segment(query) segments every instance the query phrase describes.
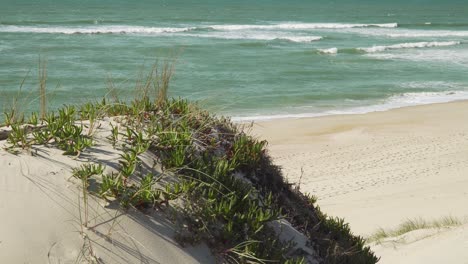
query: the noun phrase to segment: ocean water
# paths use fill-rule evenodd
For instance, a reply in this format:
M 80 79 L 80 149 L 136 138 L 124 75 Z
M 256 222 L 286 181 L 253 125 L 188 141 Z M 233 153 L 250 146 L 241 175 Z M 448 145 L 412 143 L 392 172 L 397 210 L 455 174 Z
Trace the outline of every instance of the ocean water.
M 37 72 L 39 56 L 47 60 L 48 88 L 51 107 L 99 98 L 108 93 L 110 79 L 122 97 L 133 97 L 135 83 L 144 65 L 149 66 L 156 60 L 177 58 L 175 74 L 171 87 L 171 95 L 199 101 L 202 106 L 220 114 L 233 116 L 237 120 L 265 119 L 283 117 L 296 117 L 377 111 L 411 105 L 468 99 L 468 2 L 456 0 L 404 0 L 386 1 L 352 0 L 332 1 L 288 0 L 227 1 L 223 0 L 181 1 L 142 0 L 138 1 L 108 0 L 59 1 L 45 0 L 0 0 L 0 110 L 8 106 L 21 86 L 24 107 L 30 110 L 37 106 Z

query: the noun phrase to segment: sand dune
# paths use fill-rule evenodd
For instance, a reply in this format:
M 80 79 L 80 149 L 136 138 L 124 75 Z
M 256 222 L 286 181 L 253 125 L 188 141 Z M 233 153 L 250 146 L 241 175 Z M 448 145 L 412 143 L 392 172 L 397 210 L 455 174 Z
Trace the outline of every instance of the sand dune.
M 104 139 L 98 135 L 110 128 L 103 124 L 96 135 L 97 141 L 96 146 L 80 156 L 79 161 L 63 155 L 61 150 L 39 146 L 33 150 L 32 156 L 27 154 L 14 155 L 4 151 L 6 141 L 0 141 L 0 173 L 1 177 L 0 192 L 0 258 L 3 263 L 91 263 L 90 260 L 100 259 L 106 263 L 213 263 L 214 261 L 209 249 L 203 245 L 193 248 L 182 248 L 173 240 L 175 228 L 162 211 L 144 214 L 134 209 L 122 214 L 118 204 L 107 203 L 102 199 L 89 195 L 88 206 L 84 205 L 80 181 L 71 177 L 72 169 L 89 160 L 102 162 L 110 169 L 117 166 L 118 152 Z M 85 222 L 85 207 L 89 210 L 87 228 L 82 228 Z M 151 162 L 153 157 L 147 157 L 146 162 Z
M 430 264 L 447 263 L 459 263 L 464 264 L 468 263 L 468 225 L 464 225 L 456 228 L 432 230 L 426 230 L 414 231 L 400 237 L 389 239 L 388 241 L 372 246 L 373 250 L 382 257 L 380 263 L 384 264 L 399 263 L 426 263 Z
M 378 228 L 393 228 L 408 218 L 417 218 L 432 219 L 447 215 L 465 219 L 468 214 L 468 126 L 468 101 L 443 104 L 437 104 L 404 108 L 383 112 L 378 112 L 361 115 L 347 115 L 291 120 L 281 120 L 259 123 L 254 126 L 253 133 L 270 140 L 270 151 L 276 162 L 283 167 L 289 179 L 294 182 L 301 182 L 301 190 L 317 195 L 320 207 L 328 214 L 345 218 L 350 224 L 353 231 L 360 235 L 367 236 Z M 452 260 L 444 263 L 467 263 L 468 241 L 466 225 L 452 230 L 441 232 L 413 243 L 399 245 L 395 247 L 375 246 L 376 254 L 382 256 L 382 263 L 440 263 L 437 259 Z

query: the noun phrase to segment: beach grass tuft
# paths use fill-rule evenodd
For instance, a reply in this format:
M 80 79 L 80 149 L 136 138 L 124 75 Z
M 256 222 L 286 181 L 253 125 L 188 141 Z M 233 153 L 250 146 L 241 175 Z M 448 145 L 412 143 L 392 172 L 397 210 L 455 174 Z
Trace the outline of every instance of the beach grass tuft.
M 367 243 L 374 242 L 379 242 L 386 238 L 397 237 L 416 230 L 436 228 L 438 229 L 458 226 L 464 224 L 465 222 L 459 219 L 452 216 L 445 216 L 438 219 L 433 220 L 429 221 L 422 218 L 408 219 L 403 222 L 394 229 L 387 229 L 380 228 L 367 238 Z

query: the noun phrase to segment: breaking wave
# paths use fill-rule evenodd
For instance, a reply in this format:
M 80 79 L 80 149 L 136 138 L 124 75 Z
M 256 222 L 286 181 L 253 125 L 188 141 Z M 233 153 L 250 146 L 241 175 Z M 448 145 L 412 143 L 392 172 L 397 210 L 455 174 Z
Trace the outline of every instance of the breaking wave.
M 257 29 L 268 30 L 278 29 L 285 30 L 296 30 L 319 29 L 335 29 L 358 28 L 376 27 L 385 28 L 394 28 L 398 27 L 398 23 L 373 24 L 354 24 L 332 23 L 278 23 L 280 24 L 264 25 L 213 25 L 208 27 L 217 30 L 226 30 L 224 31 L 235 30 Z
M 461 42 L 457 41 L 448 41 L 444 42 L 424 42 L 404 43 L 385 46 L 377 46 L 366 48 L 357 48 L 358 50 L 363 51 L 369 53 L 381 52 L 383 51 L 397 49 L 419 48 L 435 47 L 439 47 L 452 46 L 461 44 Z
M 337 54 L 338 52 L 338 50 L 335 46 L 334 48 L 324 49 L 318 49 L 319 53 L 326 54 Z
M 155 27 L 133 26 L 101 26 L 79 27 L 47 27 L 25 26 L 0 26 L 0 32 L 23 33 L 38 33 L 61 34 L 154 34 L 169 33 L 186 32 L 195 29 L 188 27 L 179 28 L 173 27 Z

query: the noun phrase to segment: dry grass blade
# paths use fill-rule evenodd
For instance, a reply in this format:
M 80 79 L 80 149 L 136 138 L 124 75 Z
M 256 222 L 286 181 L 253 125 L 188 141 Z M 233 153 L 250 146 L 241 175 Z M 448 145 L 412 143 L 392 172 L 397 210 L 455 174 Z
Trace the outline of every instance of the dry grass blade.
M 174 62 L 172 62 L 166 61 L 163 65 L 162 71 L 157 82 L 157 99 L 156 104 L 159 106 L 163 105 L 167 100 L 167 93 L 169 88 L 169 84 L 174 72 Z
M 41 119 L 45 119 L 47 112 L 47 98 L 46 94 L 47 76 L 47 61 L 41 58 L 39 58 L 39 70 L 38 68 L 39 76 L 39 84 L 40 114 Z

